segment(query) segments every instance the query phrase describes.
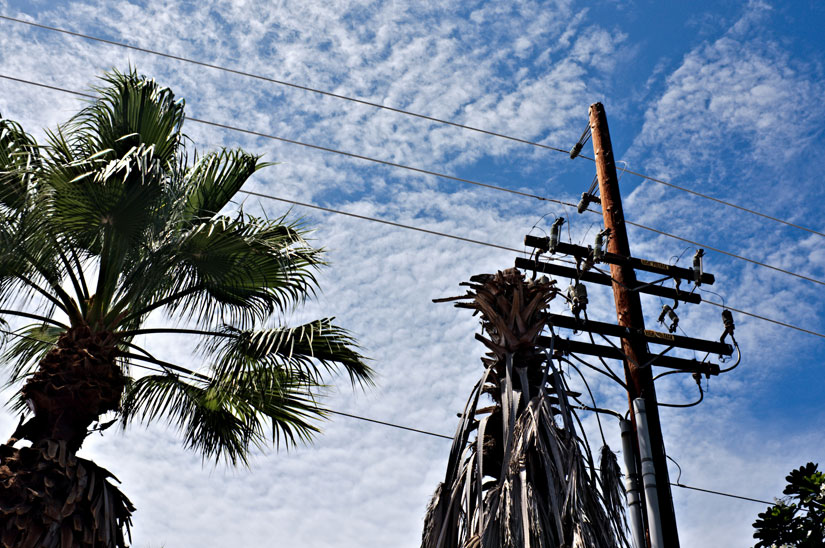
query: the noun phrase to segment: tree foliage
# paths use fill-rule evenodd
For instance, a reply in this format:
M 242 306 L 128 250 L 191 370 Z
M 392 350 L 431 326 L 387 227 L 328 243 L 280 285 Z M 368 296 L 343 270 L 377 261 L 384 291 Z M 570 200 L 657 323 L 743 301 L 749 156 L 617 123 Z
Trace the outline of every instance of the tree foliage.
M 792 471 L 786 478 L 788 484 L 783 492 L 787 496 L 760 514 L 753 524 L 755 529 L 754 538 L 758 539 L 755 548 L 763 548 L 785 546 L 804 548 L 825 547 L 825 473 L 818 471 L 818 464 L 810 462 L 805 465 Z
M 309 440 L 318 430 L 317 421 L 326 414 L 319 402 L 329 375 L 343 369 L 353 384 L 371 383 L 372 373 L 351 335 L 327 317 L 292 328 L 278 322 L 317 291 L 316 271 L 324 265 L 323 253 L 306 242 L 307 229 L 300 221 L 251 215 L 229 203 L 244 184 L 267 163 L 241 149 L 190 154 L 183 132 L 184 104 L 167 88 L 132 71 L 107 73 L 95 99 L 66 123 L 46 133 L 46 144 L 39 144 L 20 124 L 0 117 L 0 324 L 17 328 L 2 340 L 9 383 L 19 388 L 12 403 L 24 416 L 8 443 L 0 447 L 0 538 L 9 546 L 85 545 L 123 545 L 122 537 L 112 533 L 128 526 L 131 504 L 115 488 L 91 491 L 84 482 L 108 482 L 109 473 L 74 455 L 90 432 L 119 421 L 124 427 L 133 422 L 165 421 L 179 429 L 185 445 L 209 459 L 245 464 L 251 449 L 269 444 L 291 445 Z M 196 366 L 182 367 L 148 351 L 145 341 L 162 334 L 195 338 Z M 104 492 L 109 506 L 66 505 L 85 492 L 90 498 Z M 14 448 L 21 439 L 31 441 L 31 447 Z

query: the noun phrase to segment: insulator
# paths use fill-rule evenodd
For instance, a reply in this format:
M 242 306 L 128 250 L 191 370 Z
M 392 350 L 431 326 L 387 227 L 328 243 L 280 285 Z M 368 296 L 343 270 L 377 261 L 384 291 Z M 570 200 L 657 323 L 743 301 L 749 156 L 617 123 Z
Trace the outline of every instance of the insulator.
M 722 311 L 722 317 L 725 328 L 729 332 L 733 332 L 735 328 L 734 322 L 732 314 L 730 310 L 726 309 Z
M 577 209 L 577 213 L 581 214 L 586 210 L 590 202 L 590 193 L 582 193 L 581 198 L 578 204 Z
M 580 141 L 575 144 L 570 151 L 570 159 L 574 159 L 578 156 L 581 151 L 583 147 L 583 143 Z
M 588 298 L 585 284 L 577 283 L 575 285 L 571 285 L 568 287 L 567 294 L 569 301 L 569 305 L 574 315 L 578 318 L 578 314 L 583 310 L 585 310 L 588 303 Z
M 551 253 L 554 252 L 558 242 L 559 244 L 561 227 L 564 222 L 564 217 L 558 217 L 554 222 L 551 228 L 551 232 L 549 242 L 549 250 Z
M 694 281 L 697 286 L 701 284 L 701 280 L 703 272 L 703 262 L 704 250 L 700 249 L 694 254 L 693 261 L 693 267 Z
M 721 337 L 720 338 L 720 342 L 724 342 L 729 333 L 733 337 L 735 327 L 733 318 L 732 314 L 730 310 L 724 309 L 722 312 L 722 317 L 725 329 Z
M 663 305 L 662 311 L 658 319 L 659 323 L 665 324 L 665 318 L 667 317 L 671 322 L 669 326 L 667 326 L 669 332 L 671 333 L 675 332 L 679 322 L 679 319 L 674 310 L 668 305 Z
M 575 296 L 579 303 L 581 307 L 587 306 L 588 301 L 587 291 L 585 285 L 578 282 L 575 286 Z
M 609 233 L 609 229 L 605 229 L 597 233 L 594 245 L 593 256 L 594 262 L 599 262 L 603 259 L 604 255 L 604 250 L 605 238 Z

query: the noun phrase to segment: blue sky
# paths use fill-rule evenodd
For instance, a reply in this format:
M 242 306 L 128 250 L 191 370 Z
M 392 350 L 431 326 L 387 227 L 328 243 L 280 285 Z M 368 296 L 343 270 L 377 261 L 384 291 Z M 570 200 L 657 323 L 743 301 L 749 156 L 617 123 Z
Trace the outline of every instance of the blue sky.
M 208 62 L 568 149 L 586 126 L 588 105 L 599 100 L 605 104 L 616 155 L 630 169 L 819 231 L 825 231 L 821 167 L 825 80 L 822 56 L 825 6 L 816 2 L 479 2 L 455 3 L 311 2 L 61 2 L 0 0 L 1 14 Z M 308 547 L 417 546 L 425 507 L 444 470 L 449 441 L 334 416 L 313 446 L 257 454 L 249 471 L 206 465 L 182 448 L 173 431 L 158 425 L 90 439 L 83 451 L 116 474 L 136 505 L 134 546 L 298 545 Z M 0 20 L 0 74 L 86 92 L 104 70 L 132 66 L 176 90 L 192 116 L 574 203 L 593 179 L 593 163 L 555 152 L 278 85 Z M 431 298 L 458 294 L 458 284 L 473 274 L 511 267 L 516 254 L 295 206 L 291 212 L 317 226 L 316 241 L 327 249 L 331 266 L 321 275 L 322 294 L 285 321 L 331 314 L 356 333 L 379 375 L 377 388 L 355 393 L 342 382 L 327 403 L 338 410 L 450 435 L 480 368 L 475 319 Z M 739 369 L 711 381 L 703 404 L 684 410 L 661 411 L 667 452 L 682 466 L 682 483 L 768 500 L 780 494 L 787 471 L 810 460 L 825 464 L 824 339 L 735 313 L 743 359 Z M 559 214 L 568 217 L 571 241 L 591 243 L 599 222 L 557 205 L 189 122 L 184 129 L 199 149 L 239 145 L 279 164 L 262 171 L 248 185 L 251 190 L 516 248 L 533 225 L 540 234 Z M 635 222 L 815 279 L 825 280 L 824 238 L 629 175 L 620 179 L 627 217 Z M 718 279 L 705 298 L 815 331 L 825 333 L 825 298 L 820 285 L 710 251 L 705 266 Z M 683 546 L 735 547 L 752 545 L 751 525 L 762 505 L 673 488 Z M 83 105 L 77 97 L 0 79 L 0 112 L 40 137 Z M 660 261 L 692 256 L 695 246 L 630 227 L 633 255 Z M 716 339 L 722 333 L 718 307 L 680 305 L 680 324 L 689 336 Z M 686 402 L 695 396 L 695 384 L 671 377 L 656 387 L 661 401 Z M 618 386 L 592 378 L 599 406 L 622 409 L 626 404 Z M 157 352 L 188 367 L 197 367 L 182 341 L 166 339 L 154 343 Z M 614 320 L 610 293 L 591 288 L 591 318 Z M 282 215 L 286 204 L 248 197 L 243 207 Z M 661 302 L 644 299 L 648 328 L 655 328 Z M 618 448 L 618 425 L 605 423 L 610 446 Z M 3 410 L 0 429 L 10 433 L 17 419 Z M 584 420 L 597 446 L 594 418 Z

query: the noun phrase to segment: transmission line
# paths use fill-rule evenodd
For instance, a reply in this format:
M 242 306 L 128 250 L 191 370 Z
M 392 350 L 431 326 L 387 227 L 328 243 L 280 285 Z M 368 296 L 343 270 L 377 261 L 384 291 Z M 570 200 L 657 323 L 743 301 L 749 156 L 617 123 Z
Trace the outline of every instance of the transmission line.
M 194 118 L 186 118 L 192 122 L 278 141 L 301 146 L 402 169 L 499 191 L 575 208 L 577 204 L 489 184 L 442 173 L 379 159 L 299 141 L 220 123 Z M 746 258 L 708 245 L 696 242 L 656 229 L 630 221 L 625 223 L 668 237 L 702 247 L 782 273 L 825 286 L 825 281 L 816 279 L 751 259 Z M 93 95 L 50 85 L 0 74 L 0 78 L 92 99 L 97 97 Z M 595 213 L 599 213 L 592 210 L 587 210 Z
M 775 217 L 711 196 L 680 186 L 670 182 L 617 166 L 617 170 L 660 184 L 665 185 L 684 192 L 733 208 L 782 224 L 820 236 L 825 237 L 825 233 Z M 594 161 L 593 158 L 582 156 L 584 158 Z
M 453 440 L 452 436 L 437 433 L 407 426 L 329 409 L 324 411 L 334 414 L 354 419 L 421 434 L 448 440 Z M 774 503 L 771 502 L 724 492 L 695 487 L 680 483 L 671 483 L 671 485 L 687 489 L 754 502 L 771 505 Z M 43 342 L 42 340 L 0 328 L 0 332 L 13 336 L 30 340 L 37 342 Z M 168 372 L 145 365 L 132 363 L 132 366 L 158 373 L 164 373 L 168 374 Z M 187 376 L 192 380 L 198 380 L 195 372 L 179 366 L 175 366 L 180 369 L 189 372 L 183 376 Z
M 433 171 L 330 148 L 229 125 L 196 118 L 186 118 L 193 122 L 259 137 L 306 147 L 322 151 L 402 169 L 477 186 L 576 208 L 576 204 L 490 184 Z M 704 244 L 696 242 L 656 229 L 630 221 L 625 221 L 630 225 L 645 229 L 665 236 L 705 248 L 742 260 L 814 283 L 825 285 L 825 281 L 819 280 L 761 262 L 750 259 Z M 0 74 L 0 78 L 93 99 L 94 95 Z M 587 210 L 594 213 L 601 214 L 592 210 Z
M 400 228 L 422 232 L 438 236 L 519 253 L 524 251 L 496 244 L 475 240 L 404 224 L 392 222 L 386 220 L 352 213 L 293 200 L 256 192 L 240 190 L 240 192 L 264 198 L 323 211 L 330 213 L 343 215 L 373 222 L 381 223 Z M 825 334 L 803 328 L 753 313 L 738 309 L 709 300 L 703 299 L 703 301 L 721 308 L 731 310 L 764 321 L 820 337 L 825 339 Z M 567 261 L 557 258 L 550 258 L 557 261 L 576 264 L 572 261 Z
M 461 241 L 518 253 L 524 252 L 518 249 L 482 241 L 431 230 L 377 218 L 334 209 L 274 196 L 257 192 L 241 190 L 239 192 L 255 196 L 323 211 L 325 212 L 342 215 L 396 227 L 420 232 Z
M 94 41 L 175 60 L 225 72 L 314 93 L 376 108 L 422 119 L 517 142 L 563 153 L 568 153 L 567 150 L 550 146 L 540 143 L 458 123 L 373 102 L 281 80 L 184 57 L 140 47 L 117 41 L 97 37 L 68 30 L 14 18 L 0 14 L 0 19 L 23 24 L 38 28 Z
M 705 244 L 700 243 L 678 236 L 631 221 L 625 220 L 626 224 L 630 225 L 684 242 L 744 261 L 785 274 L 792 276 L 814 283 L 821 285 L 825 285 L 825 281 L 817 279 L 761 262 L 748 258 Z M 600 215 L 601 213 L 592 210 L 587 210 Z
M 265 198 L 323 211 L 352 217 L 406 229 L 518 253 L 522 253 L 522 250 L 413 226 L 329 208 L 256 192 L 241 190 L 240 192 Z M 669 237 L 703 247 L 793 276 L 824 285 L 824 282 L 749 259 L 696 242 L 636 223 L 625 220 L 626 223 Z M 338 152 L 326 148 L 239 128 L 193 118 L 186 118 L 191 121 L 206 124 L 253 135 L 287 142 L 333 152 Z M 94 95 L 8 76 L 0 74 L 0 78 L 94 99 Z M 782 326 L 825 338 L 825 334 L 818 333 L 789 324 L 754 314 L 742 311 L 744 314 Z M 535 197 L 542 200 L 576 208 L 575 204 L 550 198 Z M 475 183 L 470 181 L 435 172 L 425 172 L 431 175 Z M 370 158 L 358 157 L 380 163 L 390 163 Z M 408 167 L 400 164 L 389 164 L 404 168 Z M 513 193 L 524 194 L 517 191 L 502 189 Z M 484 183 L 476 183 L 482 186 L 493 187 Z M 600 214 L 599 212 L 588 209 L 592 213 Z M 408 168 L 418 171 L 424 171 L 417 168 Z M 724 306 L 717 303 L 711 303 L 720 306 Z
M 64 29 L 6 16 L 0 14 L 0 19 L 41 29 L 94 41 L 212 69 L 314 93 L 426 120 L 524 144 L 566 154 L 570 154 L 568 150 L 525 139 L 483 129 L 386 105 L 348 96 L 240 70 L 137 46 Z M 733 208 L 782 224 L 814 234 L 825 237 L 824 233 L 711 196 L 675 184 L 667 181 L 624 168 L 617 168 L 624 172 L 660 184 Z M 591 156 L 576 154 L 583 158 L 594 161 Z

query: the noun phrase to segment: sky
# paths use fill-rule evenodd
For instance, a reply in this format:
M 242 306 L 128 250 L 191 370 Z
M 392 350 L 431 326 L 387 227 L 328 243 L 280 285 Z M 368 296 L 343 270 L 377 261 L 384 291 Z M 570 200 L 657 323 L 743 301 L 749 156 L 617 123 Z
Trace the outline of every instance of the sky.
M 818 2 L 717 1 L 713 2 L 594 1 L 432 2 L 94 1 L 0 0 L 0 14 L 318 89 L 567 150 L 586 128 L 589 104 L 603 102 L 619 166 L 813 230 L 792 227 L 627 173 L 619 180 L 627 219 L 683 239 L 629 226 L 630 251 L 637 257 L 688 266 L 697 247 L 706 249 L 705 270 L 717 276 L 715 285 L 698 288 L 702 298 L 819 333 L 825 333 L 825 239 L 825 191 L 818 159 L 825 153 L 825 67 L 822 59 L 825 6 Z M 184 449 L 175 430 L 156 424 L 92 436 L 80 452 L 113 472 L 135 505 L 133 547 L 192 546 L 417 547 L 427 503 L 444 473 L 451 441 L 333 414 L 312 445 L 254 452 L 248 469 L 215 465 Z M 353 389 L 340 377 L 324 402 L 330 409 L 452 436 L 466 398 L 482 371 L 477 318 L 433 299 L 460 294 L 469 276 L 510 268 L 520 253 L 242 194 L 245 211 L 300 218 L 314 228 L 313 243 L 328 250 L 318 297 L 278 320 L 289 324 L 328 315 L 353 332 L 377 374 L 376 388 Z M 0 19 L 0 75 L 88 93 L 106 70 L 134 67 L 186 98 L 187 116 L 573 203 L 594 178 L 594 163 L 547 149 L 248 77 Z M 781 494 L 787 472 L 809 461 L 825 464 L 825 338 L 734 312 L 742 359 L 738 369 L 706 381 L 704 401 L 696 407 L 660 409 L 663 431 L 674 482 L 770 501 Z M 567 206 L 189 121 L 183 128 L 198 150 L 240 146 L 278 164 L 257 172 L 245 189 L 519 250 L 527 233 L 544 235 L 556 217 L 566 217 L 564 240 L 590 245 L 602 221 Z M 676 487 L 672 490 L 682 546 L 751 547 L 753 521 L 766 505 Z M 0 112 L 42 140 L 45 128 L 54 128 L 86 104 L 77 96 L 0 78 Z M 682 304 L 677 310 L 684 335 L 716 340 L 723 333 L 719 306 Z M 660 402 L 694 402 L 697 388 L 688 376 L 671 375 L 656 383 Z M 166 338 L 145 343 L 164 359 L 192 368 L 201 367 L 184 340 Z M 624 412 L 627 405 L 621 386 L 589 374 L 597 405 Z M 616 320 L 609 288 L 589 287 L 591 319 Z M 656 330 L 661 300 L 645 296 L 646 326 Z M 620 448 L 618 423 L 608 417 L 602 420 L 608 446 Z M 593 448 L 602 445 L 593 414 L 581 414 Z M 11 433 L 18 418 L 7 409 L 0 410 L 0 431 Z M 709 249 L 710 247 L 796 274 L 788 274 Z

